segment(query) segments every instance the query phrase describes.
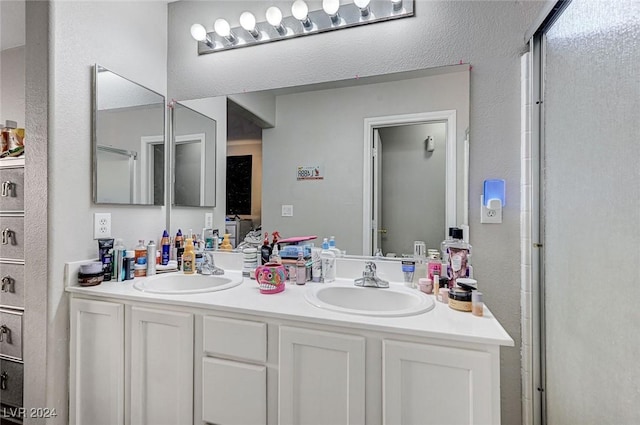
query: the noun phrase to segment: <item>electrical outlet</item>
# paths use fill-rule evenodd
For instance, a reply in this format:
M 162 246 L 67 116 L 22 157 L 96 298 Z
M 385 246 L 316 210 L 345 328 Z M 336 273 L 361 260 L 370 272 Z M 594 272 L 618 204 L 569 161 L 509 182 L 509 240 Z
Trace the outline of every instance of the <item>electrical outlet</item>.
M 293 215 L 293 205 L 282 205 L 281 208 L 281 216 L 284 217 L 292 217 Z
M 94 213 L 94 239 L 109 238 L 111 237 L 111 213 Z
M 213 227 L 213 213 L 205 213 L 205 222 L 204 227 L 208 229 L 212 229 Z

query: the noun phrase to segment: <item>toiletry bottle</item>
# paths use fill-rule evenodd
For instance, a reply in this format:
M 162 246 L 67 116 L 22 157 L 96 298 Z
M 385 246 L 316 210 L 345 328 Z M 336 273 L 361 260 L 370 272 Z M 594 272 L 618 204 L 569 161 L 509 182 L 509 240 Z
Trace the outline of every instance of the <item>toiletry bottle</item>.
M 335 236 L 331 236 L 329 240 L 329 250 L 333 252 L 337 258 L 342 256 L 342 252 L 338 249 L 336 245 Z
M 113 270 L 115 279 L 116 281 L 120 282 L 124 280 L 124 267 L 123 267 L 125 251 L 126 249 L 123 243 L 122 239 L 116 239 L 116 243 L 114 247 L 114 266 Z
M 127 250 L 125 254 L 124 264 L 125 270 L 125 280 L 130 280 L 134 279 L 135 252 L 134 250 Z
M 169 235 L 167 230 L 164 230 L 163 235 L 161 241 L 162 252 L 161 253 L 161 264 L 163 265 L 167 265 L 170 259 L 170 244 Z
M 416 267 L 416 262 L 413 260 L 402 260 L 401 263 L 405 286 L 410 287 L 414 287 L 413 281 L 414 279 L 414 275 Z
M 174 242 L 176 250 L 176 259 L 178 266 L 178 270 L 182 270 L 182 257 L 184 250 L 184 239 L 182 234 L 181 229 L 178 229 L 175 239 L 175 242 Z
M 434 274 L 442 275 L 442 262 L 439 253 L 434 253 L 429 257 L 427 264 L 427 279 L 433 280 Z
M 156 253 L 157 251 L 155 242 L 152 240 L 150 240 L 147 246 L 147 276 L 155 275 L 156 271 Z
M 269 245 L 268 232 L 265 232 L 265 235 L 261 249 L 261 264 L 265 264 L 269 262 L 269 260 L 272 250 L 271 246 Z M 275 235 L 274 238 L 275 240 Z
M 322 249 L 315 246 L 311 248 L 312 274 L 312 282 L 320 282 L 322 277 L 322 266 L 321 255 Z
M 448 244 L 452 241 L 453 241 L 453 233 L 456 228 L 457 230 L 457 227 L 450 227 L 448 230 L 448 235 L 446 239 L 441 242 L 440 247 L 441 259 L 443 263 L 447 263 L 448 259 L 446 258 L 447 253 L 446 249 Z
M 272 239 L 271 248 L 273 248 L 278 242 L 280 238 L 279 232 L 278 231 L 274 231 L 273 233 L 272 231 Z M 265 236 L 267 235 L 266 233 Z
M 214 236 L 213 229 L 209 228 L 205 228 L 204 230 L 203 228 L 203 236 L 205 243 L 204 250 L 208 251 L 212 251 L 215 249 L 214 246 Z
M 195 254 L 193 242 L 193 238 L 187 238 L 186 242 L 182 256 L 182 269 L 184 274 L 193 274 L 195 271 Z
M 329 244 L 327 238 L 323 238 L 322 249 L 320 254 L 321 258 L 322 266 L 322 281 L 326 283 L 334 281 L 336 272 L 335 268 L 336 264 L 336 260 L 335 253 L 329 249 Z
M 269 262 L 271 263 L 275 263 L 280 264 L 282 263 L 281 257 L 279 255 L 278 245 L 276 243 L 273 248 L 272 252 L 269 258 Z
M 306 282 L 306 262 L 303 255 L 303 249 L 299 249 L 298 256 L 296 263 L 296 285 L 304 285 Z
M 135 247 L 135 260 L 136 264 L 141 265 L 145 265 L 146 267 L 147 258 L 146 260 L 147 250 L 144 241 L 145 240 L 139 240 L 139 244 Z

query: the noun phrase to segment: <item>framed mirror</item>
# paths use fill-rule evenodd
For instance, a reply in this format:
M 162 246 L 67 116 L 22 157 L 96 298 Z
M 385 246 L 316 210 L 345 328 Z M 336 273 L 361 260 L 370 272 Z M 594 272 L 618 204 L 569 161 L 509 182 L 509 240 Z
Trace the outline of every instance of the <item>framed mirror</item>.
M 93 201 L 97 204 L 157 205 L 164 205 L 165 147 L 165 100 L 164 96 L 125 78 L 96 63 L 93 70 L 93 123 L 92 146 L 93 168 Z
M 216 120 L 213 119 L 178 102 L 173 102 L 171 109 L 171 118 L 172 174 L 172 205 L 184 207 L 215 207 L 216 187 Z

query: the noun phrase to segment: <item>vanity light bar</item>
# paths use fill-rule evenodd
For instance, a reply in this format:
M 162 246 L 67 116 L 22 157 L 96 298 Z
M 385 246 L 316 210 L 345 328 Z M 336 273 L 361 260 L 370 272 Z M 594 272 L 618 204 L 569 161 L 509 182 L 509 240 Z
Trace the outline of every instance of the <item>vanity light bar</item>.
M 230 28 L 224 19 L 216 19 L 219 32 L 215 30 L 209 32 L 200 24 L 194 24 L 191 28 L 192 37 L 198 41 L 198 54 L 200 55 L 255 45 L 362 25 L 409 17 L 414 16 L 414 0 L 357 0 L 353 3 L 339 5 L 339 0 L 323 0 L 323 9 L 309 11 L 305 0 L 296 0 L 293 4 L 290 16 L 283 17 L 282 11 L 273 6 L 268 9 L 266 15 L 267 20 L 255 23 L 255 17 L 249 12 L 244 12 L 240 18 L 241 26 Z

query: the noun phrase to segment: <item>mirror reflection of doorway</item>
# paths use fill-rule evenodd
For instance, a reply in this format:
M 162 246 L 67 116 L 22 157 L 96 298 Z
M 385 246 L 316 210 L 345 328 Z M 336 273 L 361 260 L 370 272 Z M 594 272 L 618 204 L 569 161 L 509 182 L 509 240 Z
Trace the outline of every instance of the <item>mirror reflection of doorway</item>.
M 226 181 L 227 193 L 226 214 L 230 217 L 238 216 L 242 219 L 252 220 L 252 226 L 256 228 L 261 225 L 262 205 L 262 127 L 258 124 L 260 120 L 248 111 L 232 101 L 228 101 L 227 114 L 227 168 Z
M 378 160 L 374 172 L 374 184 L 376 193 L 379 227 L 378 225 L 377 245 L 385 255 L 391 253 L 400 254 L 411 254 L 413 248 L 412 241 L 424 241 L 428 247 L 437 248 L 442 240 L 442 230 L 445 226 L 446 135 L 446 122 L 430 122 L 424 123 L 377 128 L 373 131 L 378 133 L 374 140 Z

